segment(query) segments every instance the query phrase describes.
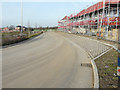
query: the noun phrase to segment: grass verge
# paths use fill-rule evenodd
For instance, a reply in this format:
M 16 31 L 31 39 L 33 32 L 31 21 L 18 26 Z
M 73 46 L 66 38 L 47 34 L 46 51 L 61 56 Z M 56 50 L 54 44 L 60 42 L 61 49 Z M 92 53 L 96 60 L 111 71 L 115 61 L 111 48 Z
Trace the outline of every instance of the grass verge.
M 20 42 L 34 37 L 39 35 L 43 33 L 44 32 L 38 32 L 33 34 L 32 34 L 28 36 L 27 34 L 25 35 L 20 35 L 17 33 L 12 34 L 14 33 L 3 33 L 2 36 L 2 46 L 8 45 Z
M 118 52 L 115 50 L 113 49 L 111 50 L 104 55 L 99 58 L 95 60 L 96 65 L 97 65 L 99 77 L 100 84 L 100 88 L 117 88 L 118 84 L 118 79 L 115 75 L 117 71 L 117 64 Z

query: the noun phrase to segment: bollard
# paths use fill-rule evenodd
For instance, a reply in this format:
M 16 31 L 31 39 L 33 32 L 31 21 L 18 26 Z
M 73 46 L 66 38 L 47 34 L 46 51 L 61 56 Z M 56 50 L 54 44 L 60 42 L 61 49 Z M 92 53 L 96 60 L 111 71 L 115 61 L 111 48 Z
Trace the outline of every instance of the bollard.
M 118 87 L 120 90 L 120 53 L 118 53 L 118 65 L 117 69 L 118 81 Z
M 120 28 L 118 26 L 118 65 L 117 69 L 118 81 L 118 90 L 120 90 L 120 51 L 119 53 L 120 49 Z

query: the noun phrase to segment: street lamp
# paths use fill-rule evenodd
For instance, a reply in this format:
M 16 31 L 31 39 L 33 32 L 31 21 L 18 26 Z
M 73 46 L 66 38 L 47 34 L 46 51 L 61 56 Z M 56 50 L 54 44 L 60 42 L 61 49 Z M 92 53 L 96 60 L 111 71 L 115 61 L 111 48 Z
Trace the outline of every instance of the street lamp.
M 23 31 L 23 0 L 21 0 L 21 35 Z

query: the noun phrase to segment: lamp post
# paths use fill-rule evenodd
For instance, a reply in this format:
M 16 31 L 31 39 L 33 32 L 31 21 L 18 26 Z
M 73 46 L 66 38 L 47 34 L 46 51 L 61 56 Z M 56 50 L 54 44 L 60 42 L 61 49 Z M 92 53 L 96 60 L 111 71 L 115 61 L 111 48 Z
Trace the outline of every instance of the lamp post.
M 21 0 L 21 29 L 20 33 L 22 36 L 23 28 L 23 0 Z

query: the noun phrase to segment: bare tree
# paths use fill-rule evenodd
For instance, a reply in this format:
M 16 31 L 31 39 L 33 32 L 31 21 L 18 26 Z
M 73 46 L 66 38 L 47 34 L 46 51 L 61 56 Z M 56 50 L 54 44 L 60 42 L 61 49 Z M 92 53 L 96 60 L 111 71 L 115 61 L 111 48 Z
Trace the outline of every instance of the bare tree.
M 28 38 L 30 35 L 30 22 L 28 20 Z
M 37 30 L 37 23 L 35 23 L 35 27 Z

